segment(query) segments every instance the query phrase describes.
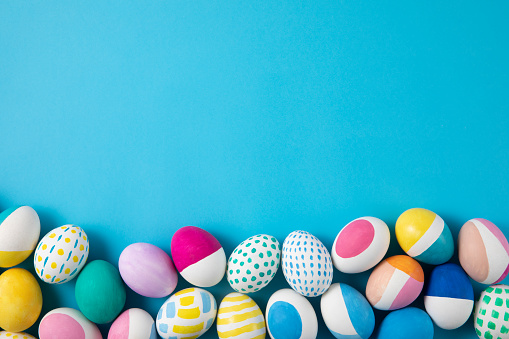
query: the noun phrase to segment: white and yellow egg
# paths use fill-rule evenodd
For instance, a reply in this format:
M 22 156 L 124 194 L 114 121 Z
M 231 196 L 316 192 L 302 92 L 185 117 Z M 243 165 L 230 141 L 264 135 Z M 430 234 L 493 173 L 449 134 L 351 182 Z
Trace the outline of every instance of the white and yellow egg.
M 263 339 L 266 335 L 266 328 L 264 316 L 256 302 L 248 296 L 237 292 L 234 292 L 227 295 L 222 301 L 218 309 L 217 322 L 218 338 L 241 339 L 252 339 L 250 338 Z

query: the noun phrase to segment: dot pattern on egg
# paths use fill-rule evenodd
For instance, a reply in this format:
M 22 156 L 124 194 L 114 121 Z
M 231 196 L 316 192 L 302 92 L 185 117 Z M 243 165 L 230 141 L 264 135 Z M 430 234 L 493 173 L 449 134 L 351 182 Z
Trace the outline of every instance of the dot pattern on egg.
M 5 331 L 0 331 L 0 339 L 4 338 L 15 339 L 36 339 L 33 336 L 22 332 L 18 333 L 11 332 Z
M 495 285 L 487 288 L 481 295 L 475 311 L 474 320 L 475 331 L 480 338 L 487 338 L 489 339 L 498 337 L 499 335 L 503 335 L 507 336 L 509 333 L 509 286 L 505 285 Z

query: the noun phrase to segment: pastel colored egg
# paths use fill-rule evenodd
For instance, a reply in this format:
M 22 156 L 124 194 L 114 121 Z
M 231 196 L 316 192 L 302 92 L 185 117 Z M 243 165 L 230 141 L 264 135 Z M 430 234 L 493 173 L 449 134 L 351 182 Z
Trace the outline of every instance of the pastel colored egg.
M 481 218 L 468 220 L 461 228 L 458 237 L 458 247 L 460 264 L 468 275 L 474 280 L 480 283 L 487 284 L 495 284 L 502 281 L 507 275 L 509 271 L 509 245 L 506 238 L 499 228 L 489 221 Z
M 113 321 L 119 314 L 124 306 L 126 298 L 126 293 L 124 285 L 117 269 L 111 264 L 102 260 L 95 260 L 86 265 L 77 279 L 75 287 L 75 293 L 76 301 L 82 313 L 91 321 L 98 324 L 104 324 Z
M 335 283 L 322 295 L 320 304 L 322 316 L 327 327 L 336 338 L 341 339 L 346 337 L 350 339 L 366 339 L 370 337 L 374 329 L 375 323 L 375 319 L 373 310 L 371 306 L 364 296 L 354 288 L 344 283 Z
M 509 338 L 509 286 L 500 284 L 501 285 L 494 285 L 487 288 L 482 292 L 478 301 L 476 304 L 474 314 L 474 325 L 476 333 L 480 338 L 498 338 L 505 339 Z
M 36 246 L 39 239 L 40 231 L 40 221 L 38 215 L 34 209 L 28 206 L 23 206 L 19 207 L 13 207 L 3 211 L 0 215 L 0 266 L 5 268 L 17 265 L 24 261 L 32 252 Z
M 261 234 L 249 238 L 237 246 L 231 255 L 228 261 L 227 272 L 227 279 L 233 289 L 238 292 L 247 293 L 255 292 L 266 286 L 274 277 L 279 267 L 280 261 L 280 245 L 276 238 L 265 234 Z
M 23 332 L 13 333 L 15 332 L 0 331 L 0 339 L 36 339 L 36 338 L 30 335 Z
M 346 273 L 359 273 L 370 269 L 379 263 L 383 258 L 387 252 L 390 242 L 390 232 L 388 227 L 385 222 L 377 218 L 371 217 L 362 217 L 352 221 L 341 230 L 335 240 L 331 252 L 333 264 L 340 271 Z
M 381 310 L 393 310 L 405 307 L 412 303 L 418 297 L 422 290 L 424 282 L 424 273 L 419 263 L 415 260 L 405 255 L 396 255 L 388 258 L 381 262 L 372 272 L 368 280 L 366 287 L 366 296 L 371 305 L 375 308 Z
M 261 339 L 265 338 L 266 332 L 265 320 L 263 314 L 257 304 L 249 296 L 236 292 L 234 292 L 227 295 L 222 301 L 219 307 L 217 317 L 217 330 L 219 338 L 242 339 L 247 339 L 254 338 Z
M 434 335 L 434 329 L 432 321 L 427 313 L 420 309 L 412 307 L 408 307 L 395 311 L 389 313 L 384 319 L 380 325 L 377 338 L 380 339 L 406 339 L 410 338 L 415 339 L 432 339 Z
M 469 318 L 474 305 L 474 295 L 473 288 L 468 277 L 461 267 L 452 263 L 447 263 L 434 268 L 429 277 L 428 283 L 425 292 L 424 303 L 427 312 L 435 323 L 441 328 L 449 330 L 455 329 L 463 325 Z
M 198 288 L 187 288 L 176 293 L 169 298 L 161 307 L 158 313 L 156 321 L 156 327 L 160 336 L 165 339 L 195 338 L 200 336 L 211 328 L 217 313 L 217 305 L 215 299 L 211 293 L 205 290 Z
M 47 283 L 54 284 L 61 284 L 74 279 L 85 265 L 89 254 L 89 242 L 86 234 L 81 227 L 74 225 L 65 225 L 54 229 L 44 236 L 39 243 L 35 251 L 34 258 L 34 266 L 37 274 L 40 279 Z
M 318 238 L 305 231 L 294 231 L 287 236 L 283 244 L 282 257 L 282 266 L 284 275 L 288 283 L 294 290 L 303 295 L 309 297 L 314 297 L 323 294 L 329 287 L 332 281 L 333 275 L 332 261 L 329 252 Z
M 267 329 L 272 339 L 312 339 L 317 337 L 318 327 L 318 322 L 316 314 L 312 305 L 305 297 L 291 289 L 281 289 L 272 294 L 267 304 L 266 311 L 266 315 Z
M 166 297 L 174 291 L 178 281 L 178 275 L 171 259 L 168 254 L 158 247 L 147 243 L 135 243 L 126 247 L 121 254 L 118 263 L 120 273 L 125 283 L 135 292 L 143 296 L 155 298 Z
M 108 333 L 108 339 L 158 339 L 154 321 L 150 314 L 143 310 L 138 308 L 132 308 L 123 312 L 112 324 Z
M 80 311 L 70 308 L 57 308 L 47 313 L 40 322 L 38 331 L 40 339 L 102 339 L 102 336 L 97 326 L 86 318 Z
M 401 214 L 397 220 L 395 228 L 396 235 L 398 242 L 403 250 L 410 256 L 421 262 L 434 265 L 442 264 L 448 261 L 452 257 L 454 250 L 454 241 L 450 230 L 441 217 L 434 212 L 421 208 L 412 208 Z
M 173 236 L 171 242 L 171 253 L 175 266 L 184 279 L 193 285 L 201 287 L 208 287 L 216 285 L 223 278 L 226 268 L 226 256 L 222 246 L 217 239 L 208 232 L 200 228 L 193 226 L 187 226 L 179 229 Z
M 26 330 L 35 323 L 39 316 L 42 308 L 42 295 L 40 287 L 36 279 L 31 273 L 24 269 L 20 268 L 13 268 L 3 272 L 0 276 L 0 327 L 5 330 L 11 332 L 20 332 Z

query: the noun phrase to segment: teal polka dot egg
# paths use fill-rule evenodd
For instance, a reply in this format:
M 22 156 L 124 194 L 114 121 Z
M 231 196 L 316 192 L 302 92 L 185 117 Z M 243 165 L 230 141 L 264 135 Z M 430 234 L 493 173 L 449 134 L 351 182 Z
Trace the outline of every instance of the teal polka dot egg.
M 37 246 L 34 256 L 34 267 L 39 278 L 46 283 L 55 284 L 61 284 L 69 281 L 76 277 L 84 266 L 87 260 L 89 252 L 89 242 L 86 234 L 81 227 L 74 225 L 64 225 L 51 231 L 43 237 Z
M 260 234 L 247 239 L 237 246 L 229 258 L 227 270 L 227 279 L 233 289 L 238 292 L 243 293 L 248 293 L 255 292 L 266 286 L 274 277 L 279 267 L 281 254 L 280 244 L 275 237 L 264 234 Z
M 509 339 L 509 286 L 505 285 L 494 285 L 485 289 L 481 294 L 479 301 L 477 302 L 474 314 L 474 324 L 475 330 L 479 338 L 488 339 L 494 338 Z

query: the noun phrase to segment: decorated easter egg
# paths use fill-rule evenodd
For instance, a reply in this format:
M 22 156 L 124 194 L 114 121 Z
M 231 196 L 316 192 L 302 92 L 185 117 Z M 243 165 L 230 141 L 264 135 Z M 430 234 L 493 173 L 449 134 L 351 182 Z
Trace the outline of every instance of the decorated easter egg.
M 322 316 L 327 327 L 336 338 L 341 339 L 346 337 L 353 339 L 366 339 L 370 337 L 374 329 L 375 323 L 375 319 L 373 310 L 371 306 L 364 296 L 354 288 L 344 283 L 335 283 L 322 295 L 320 304 Z
M 403 250 L 410 256 L 421 262 L 434 265 L 442 264 L 448 261 L 452 257 L 454 250 L 454 241 L 449 228 L 440 216 L 433 212 L 422 208 L 412 208 L 402 213 L 397 220 L 395 228 L 396 235 L 398 242 Z
M 282 266 L 284 275 L 288 283 L 294 290 L 303 295 L 309 297 L 314 297 L 323 294 L 329 287 L 332 281 L 333 275 L 332 261 L 329 252 L 318 238 L 305 231 L 294 231 L 287 236 L 283 244 L 282 257 Z
M 147 243 L 135 243 L 126 247 L 121 254 L 118 263 L 120 273 L 125 283 L 135 292 L 146 297 L 159 298 L 167 296 L 173 292 L 178 282 L 178 275 L 171 259 L 168 254 L 158 247 Z
M 477 282 L 485 284 L 493 284 L 502 281 L 507 275 L 509 271 L 509 245 L 506 238 L 499 228 L 489 221 L 480 218 L 470 220 L 464 224 L 460 230 L 458 237 L 458 248 L 460 264 L 468 275 Z
M 195 338 L 200 336 L 208 330 L 212 325 L 215 319 L 217 311 L 217 305 L 215 299 L 211 293 L 205 290 L 198 288 L 187 288 L 176 293 L 169 298 L 161 307 L 158 313 L 156 321 L 156 327 L 160 336 L 165 339 Z
M 112 324 L 108 333 L 108 339 L 130 339 L 134 338 L 139 339 L 158 339 L 154 321 L 150 314 L 143 310 L 138 308 L 132 308 L 123 312 Z
M 272 294 L 267 304 L 266 311 L 266 315 L 267 329 L 272 339 L 311 339 L 316 338 L 318 330 L 318 322 L 316 314 L 312 305 L 305 297 L 291 289 L 281 289 Z
M 70 308 L 57 308 L 47 313 L 40 322 L 38 331 L 40 339 L 102 339 L 102 336 L 97 326 L 86 318 L 80 311 Z
M 236 247 L 228 260 L 227 273 L 227 279 L 233 289 L 238 292 L 248 293 L 258 291 L 267 285 L 275 275 L 279 267 L 280 259 L 280 245 L 276 238 L 269 235 L 261 234 L 249 238 Z
M 476 304 L 474 314 L 474 324 L 475 330 L 479 338 L 494 338 L 509 339 L 509 285 L 494 285 L 487 288 L 481 293 L 479 300 Z
M 7 331 L 14 332 L 20 332 L 26 330 L 35 323 L 39 316 L 42 308 L 42 295 L 40 287 L 36 279 L 31 273 L 24 269 L 20 268 L 13 268 L 3 272 L 0 276 L 0 327 Z
M 217 330 L 219 338 L 244 339 L 255 338 L 264 339 L 266 332 L 265 320 L 263 314 L 257 304 L 248 296 L 237 292 L 234 292 L 227 295 L 222 301 L 219 307 L 217 315 Z
M 223 278 L 226 267 L 226 256 L 222 246 L 217 239 L 208 232 L 200 228 L 193 226 L 187 226 L 179 229 L 173 236 L 171 242 L 171 253 L 175 266 L 184 279 L 195 286 L 204 287 L 209 287 L 217 284 Z
M 408 307 L 395 311 L 389 313 L 382 322 L 379 328 L 377 339 L 406 339 L 410 338 L 415 339 L 432 339 L 434 335 L 434 329 L 432 321 L 427 313 L 420 309 L 412 307 Z
M 388 258 L 381 262 L 372 272 L 368 280 L 366 287 L 366 296 L 371 305 L 375 308 L 381 310 L 393 310 L 405 307 L 411 303 L 418 297 L 422 290 L 424 282 L 424 273 L 419 263 L 415 260 L 405 255 L 396 255 Z
M 463 325 L 469 318 L 474 305 L 474 295 L 473 288 L 468 277 L 461 267 L 452 263 L 447 263 L 434 268 L 430 275 L 425 292 L 424 303 L 427 312 L 435 323 L 441 328 L 449 330 L 455 329 Z
M 78 226 L 72 225 L 65 225 L 51 231 L 42 238 L 35 251 L 34 258 L 34 264 L 38 277 L 46 283 L 59 284 L 67 282 L 76 277 L 85 264 L 89 253 L 89 244 L 87 236 L 83 229 Z
M 23 332 L 13 333 L 15 332 L 0 331 L 0 339 L 36 339 L 36 338 L 30 335 Z
M 0 214 L 0 267 L 11 267 L 19 264 L 25 260 L 32 252 L 36 246 L 39 239 L 40 231 L 40 221 L 38 215 L 35 210 L 28 206 L 8 208 Z
M 124 285 L 117 269 L 111 264 L 102 260 L 95 260 L 86 265 L 77 279 L 75 287 L 75 293 L 76 301 L 82 313 L 91 321 L 98 324 L 104 324 L 113 321 L 118 315 L 124 306 L 126 297 L 126 293 Z
M 348 224 L 340 231 L 335 240 L 331 252 L 332 260 L 335 267 L 340 271 L 346 273 L 359 273 L 370 269 L 380 262 L 385 255 L 389 247 L 390 241 L 390 232 L 388 227 L 385 222 L 377 218 L 371 217 L 363 217 L 354 220 Z

